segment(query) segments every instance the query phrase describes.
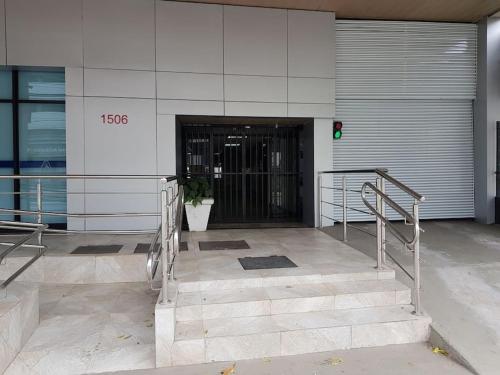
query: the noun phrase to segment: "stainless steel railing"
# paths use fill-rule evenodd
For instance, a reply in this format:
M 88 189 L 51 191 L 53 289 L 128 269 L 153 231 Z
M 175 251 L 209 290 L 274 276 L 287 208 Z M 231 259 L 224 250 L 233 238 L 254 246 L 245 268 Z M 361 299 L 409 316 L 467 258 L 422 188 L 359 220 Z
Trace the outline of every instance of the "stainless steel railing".
M 37 210 L 25 210 L 0 207 L 0 214 L 28 215 L 36 218 L 36 224 L 14 221 L 0 221 L 0 229 L 32 231 L 16 243 L 8 242 L 0 242 L 0 245 L 9 246 L 6 250 L 0 253 L 0 262 L 9 254 L 21 247 L 37 248 L 39 252 L 17 271 L 0 285 L 0 290 L 5 287 L 45 253 L 45 247 L 42 242 L 44 233 L 53 233 L 72 234 L 76 233 L 117 234 L 135 234 L 150 233 L 154 234 L 149 249 L 146 266 L 148 278 L 152 284 L 161 256 L 164 296 L 168 295 L 167 290 L 168 280 L 174 278 L 174 262 L 179 250 L 183 210 L 183 188 L 178 185 L 176 176 L 149 175 L 0 175 L 0 180 L 36 180 L 36 192 L 31 191 L 15 192 L 0 192 L 0 194 L 36 195 Z M 55 195 L 86 194 L 85 192 L 43 191 L 42 180 L 69 180 L 156 180 L 161 182 L 161 208 L 160 212 L 85 213 L 52 212 L 43 210 L 43 199 L 45 195 Z M 146 230 L 72 230 L 48 228 L 48 224 L 43 224 L 43 219 L 48 216 L 91 218 L 144 217 L 144 216 L 161 217 L 161 223 L 156 231 Z M 35 237 L 37 238 L 37 244 L 30 244 L 26 242 Z M 157 244 L 160 238 L 162 243 Z
M 161 303 L 165 303 L 169 302 L 168 286 L 170 281 L 175 279 L 175 260 L 179 253 L 183 218 L 184 196 L 183 186 L 178 184 L 168 186 L 166 180 L 162 181 L 161 202 L 161 224 L 155 234 L 150 244 L 147 259 L 147 268 L 148 278 L 152 289 L 157 289 L 153 286 L 159 264 L 162 264 L 162 294 Z
M 8 248 L 0 252 L 0 264 L 3 264 L 6 257 L 11 253 L 17 250 L 33 238 L 37 237 L 37 245 L 30 245 L 37 248 L 38 252 L 27 262 L 18 269 L 9 277 L 0 284 L 0 298 L 5 297 L 6 295 L 5 291 L 9 284 L 13 281 L 34 263 L 38 259 L 45 253 L 45 247 L 42 242 L 43 231 L 47 228 L 47 224 L 40 224 L 16 222 L 4 221 L 0 221 L 0 228 L 4 229 L 13 230 L 32 231 L 28 234 L 24 235 L 21 239 L 14 243 L 2 243 L 1 245 L 9 246 Z
M 417 315 L 422 314 L 420 292 L 421 285 L 420 280 L 420 240 L 419 203 L 425 201 L 425 197 L 418 193 L 389 174 L 386 169 L 368 169 L 366 170 L 351 170 L 320 172 L 318 176 L 320 227 L 324 226 L 321 218 L 327 218 L 335 222 L 343 222 L 343 240 L 347 242 L 347 228 L 351 227 L 377 237 L 377 269 L 384 269 L 386 262 L 386 254 L 413 282 L 412 300 Z M 386 250 L 386 228 L 390 231 L 405 247 L 413 253 L 413 274 Z M 349 209 L 360 212 L 376 218 L 376 235 L 358 226 L 348 224 L 348 213 Z M 386 182 L 408 195 L 413 201 L 411 214 L 386 193 Z M 375 185 L 369 181 L 363 182 L 360 190 L 347 189 L 346 175 L 354 173 L 369 173 L 375 175 Z M 389 220 L 386 210 L 386 204 L 402 218 L 405 224 L 412 227 L 412 237 L 408 236 Z M 349 207 L 347 197 L 348 192 L 361 193 L 361 200 L 368 211 Z M 323 189 L 342 190 L 342 204 L 325 201 L 323 195 Z M 335 207 L 341 207 L 343 216 L 341 221 L 323 214 L 322 204 L 330 204 Z M 342 188 L 323 185 L 323 175 L 338 174 L 342 175 Z M 375 206 L 368 200 L 368 195 L 373 195 L 375 199 Z

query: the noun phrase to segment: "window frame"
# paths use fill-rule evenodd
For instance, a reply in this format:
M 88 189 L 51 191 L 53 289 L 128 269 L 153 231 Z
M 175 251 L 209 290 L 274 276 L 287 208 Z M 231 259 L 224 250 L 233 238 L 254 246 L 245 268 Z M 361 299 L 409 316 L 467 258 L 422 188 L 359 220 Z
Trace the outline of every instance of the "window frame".
M 20 149 L 20 121 L 19 117 L 20 111 L 20 105 L 25 104 L 60 104 L 64 105 L 66 111 L 66 100 L 60 100 L 52 99 L 48 100 L 38 99 L 21 99 L 19 95 L 19 73 L 30 70 L 16 69 L 7 70 L 11 73 L 12 84 L 11 87 L 12 90 L 10 99 L 0 99 L 0 103 L 11 104 L 12 114 L 13 153 L 12 157 L 13 165 L 13 175 L 20 175 L 21 170 Z M 14 205 L 15 210 L 21 210 L 21 195 L 19 194 L 21 190 L 21 181 L 18 179 L 14 179 L 13 183 Z M 67 223 L 51 223 L 50 226 L 56 228 L 67 228 Z M 21 214 L 14 214 L 14 221 L 21 221 Z

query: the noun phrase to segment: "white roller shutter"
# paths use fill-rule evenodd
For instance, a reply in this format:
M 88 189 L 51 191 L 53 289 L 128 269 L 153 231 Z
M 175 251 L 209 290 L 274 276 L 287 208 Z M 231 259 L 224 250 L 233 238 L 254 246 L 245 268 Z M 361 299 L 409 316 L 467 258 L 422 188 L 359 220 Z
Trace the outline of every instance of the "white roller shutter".
M 336 21 L 336 118 L 344 122 L 343 138 L 333 144 L 334 169 L 387 167 L 390 173 L 426 197 L 427 201 L 421 207 L 421 217 L 426 219 L 437 218 L 462 218 L 474 216 L 473 153 L 473 118 L 472 101 L 475 97 L 476 83 L 476 25 L 414 22 L 362 21 Z M 350 177 L 349 188 L 357 189 L 367 176 Z M 409 209 L 410 201 L 394 190 L 388 191 Z M 358 194 L 352 193 L 349 204 L 362 208 Z M 349 219 L 366 220 L 366 215 L 350 211 Z M 334 217 L 342 217 L 337 210 Z

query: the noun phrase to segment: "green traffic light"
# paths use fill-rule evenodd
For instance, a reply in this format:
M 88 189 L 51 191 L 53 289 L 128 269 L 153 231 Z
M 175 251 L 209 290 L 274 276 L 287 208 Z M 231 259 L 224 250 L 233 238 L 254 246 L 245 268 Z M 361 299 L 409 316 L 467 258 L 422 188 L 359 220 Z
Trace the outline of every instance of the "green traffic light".
M 334 139 L 340 139 L 342 136 L 342 131 L 338 130 L 335 130 L 334 133 Z

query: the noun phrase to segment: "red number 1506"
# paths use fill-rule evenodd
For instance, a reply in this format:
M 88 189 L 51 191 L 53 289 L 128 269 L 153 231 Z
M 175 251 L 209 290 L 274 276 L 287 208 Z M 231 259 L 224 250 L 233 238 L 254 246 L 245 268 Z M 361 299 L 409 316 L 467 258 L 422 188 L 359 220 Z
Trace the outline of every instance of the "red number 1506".
M 101 115 L 102 124 L 117 125 L 124 125 L 128 124 L 128 117 L 127 115 L 113 114 L 105 114 Z

